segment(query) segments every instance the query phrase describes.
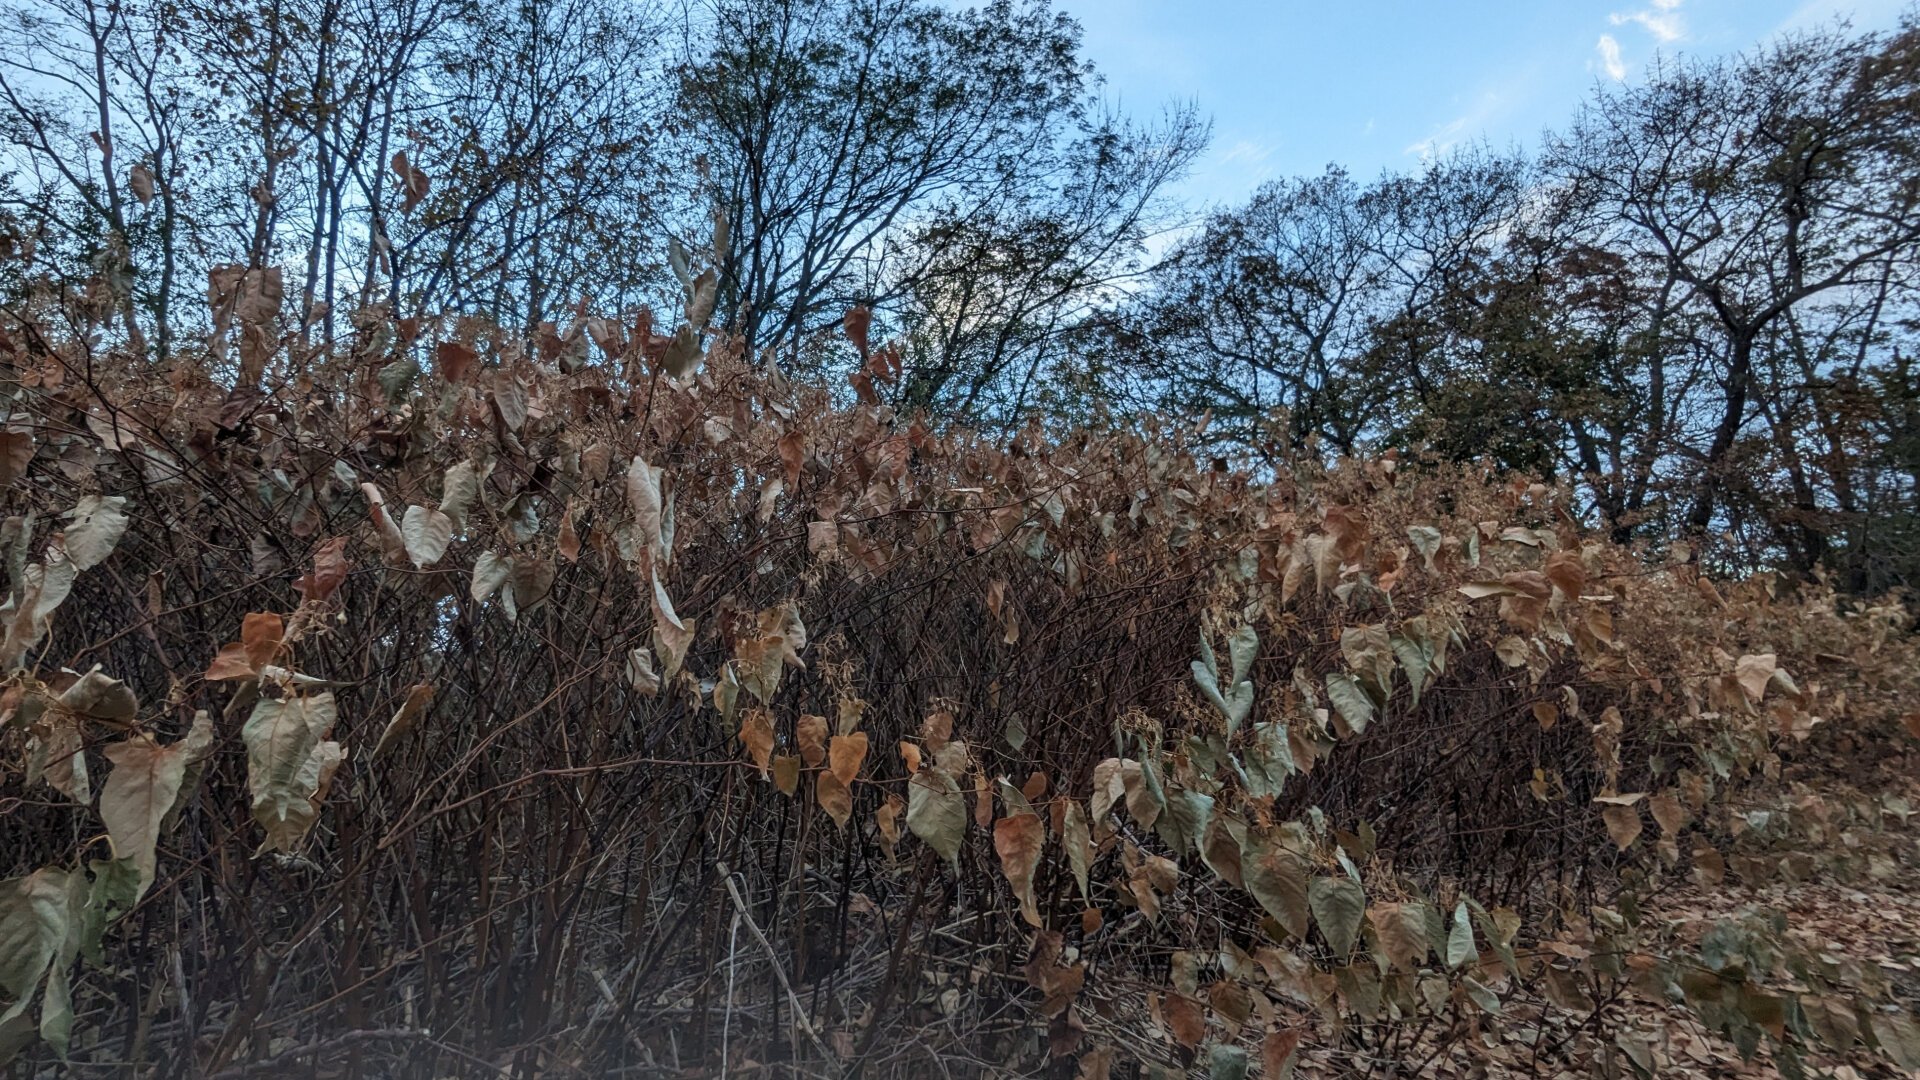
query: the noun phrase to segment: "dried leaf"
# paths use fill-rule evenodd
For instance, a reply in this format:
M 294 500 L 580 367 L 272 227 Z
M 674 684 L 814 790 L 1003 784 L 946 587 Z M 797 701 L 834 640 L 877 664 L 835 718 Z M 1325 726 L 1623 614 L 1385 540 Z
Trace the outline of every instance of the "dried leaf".
M 267 833 L 261 850 L 292 851 L 314 825 L 331 775 L 346 756 L 343 748 L 325 738 L 335 723 L 336 711 L 331 692 L 307 697 L 299 696 L 280 701 L 260 700 L 240 733 L 248 751 L 248 782 L 254 817 Z
M 1602 808 L 1602 815 L 1608 834 L 1619 849 L 1625 851 L 1641 834 L 1643 826 L 1638 810 L 1634 806 L 1607 805 Z
M 994 824 L 993 834 L 995 850 L 1000 859 L 1003 871 L 1020 903 L 1022 915 L 1029 924 L 1037 928 L 1042 926 L 1036 903 L 1033 876 L 1039 860 L 1045 837 L 1043 826 L 1037 814 L 1027 813 L 999 819 Z
M 410 688 L 401 706 L 390 720 L 369 758 L 377 759 L 409 732 L 418 718 L 422 715 L 434 694 L 434 686 L 429 683 L 419 683 Z
M 783 794 L 790 797 L 796 793 L 798 785 L 800 769 L 800 758 L 790 755 L 780 755 L 773 758 L 772 765 L 772 775 L 776 788 Z
M 909 830 L 957 870 L 957 855 L 966 830 L 967 814 L 965 800 L 953 776 L 940 768 L 924 770 L 912 777 L 908 785 L 907 823 Z
M 768 777 L 775 738 L 771 714 L 762 708 L 749 708 L 744 713 L 738 736 L 764 780 Z M 842 787 L 849 781 L 850 777 L 842 780 Z
M 64 516 L 69 523 L 65 529 L 65 550 L 75 570 L 84 571 L 104 561 L 116 547 L 129 525 L 124 509 L 128 500 L 120 496 L 86 495 Z
M 803 714 L 796 723 L 796 739 L 799 751 L 808 766 L 817 768 L 827 760 L 828 720 L 822 716 Z
M 400 529 L 407 555 L 416 567 L 423 569 L 437 563 L 444 554 L 452 538 L 453 523 L 446 513 L 414 504 L 405 513 Z
M 1345 877 L 1317 877 L 1311 880 L 1308 891 L 1309 906 L 1315 920 L 1336 956 L 1342 959 L 1349 955 L 1358 936 L 1362 919 L 1366 908 L 1364 893 L 1360 885 Z
M 816 780 L 816 793 L 819 804 L 829 815 L 837 827 L 844 828 L 852 816 L 851 793 L 847 785 L 831 772 L 824 772 Z
M 113 767 L 101 789 L 99 810 L 117 857 L 131 859 L 138 870 L 137 892 L 142 894 L 155 877 L 156 847 L 163 820 L 174 804 L 183 783 L 189 756 L 184 741 L 163 747 L 147 735 L 138 735 L 106 747 L 103 752 Z
M 836 735 L 831 738 L 829 749 L 829 765 L 831 773 L 844 785 L 850 786 L 856 777 L 868 751 L 868 735 L 862 731 L 847 735 Z

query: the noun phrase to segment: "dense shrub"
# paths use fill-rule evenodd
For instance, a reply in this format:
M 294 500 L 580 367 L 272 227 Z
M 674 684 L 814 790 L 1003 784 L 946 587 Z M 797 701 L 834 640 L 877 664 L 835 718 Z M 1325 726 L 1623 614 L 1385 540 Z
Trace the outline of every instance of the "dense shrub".
M 167 1075 L 242 1075 L 253 1062 L 358 1075 L 705 1073 L 785 1061 L 804 1074 L 1041 1071 L 1201 1061 L 1218 1076 L 1256 1041 L 1278 1069 L 1305 1031 L 1386 1057 L 1500 1024 L 1503 1002 L 1543 988 L 1556 1007 L 1596 1012 L 1627 983 L 1682 995 L 1713 1025 L 1791 1056 L 1818 1036 L 1846 1052 L 1903 1054 L 1904 1011 L 1831 1032 L 1800 1003 L 1871 991 L 1839 978 L 1778 993 L 1665 947 L 1635 906 L 1660 880 L 1790 872 L 1751 852 L 1755 780 L 1905 754 L 1917 657 L 1901 606 L 1842 603 L 1820 585 L 1705 581 L 1672 552 L 1657 559 L 1589 535 L 1549 486 L 1386 459 L 1255 475 L 1193 454 L 1197 430 L 1025 432 L 1003 444 L 889 412 L 871 391 L 898 376 L 894 353 L 874 348 L 843 403 L 713 347 L 590 321 L 534 346 L 473 324 L 379 326 L 333 355 L 273 351 L 262 385 L 222 386 L 213 357 L 151 368 L 24 324 L 5 340 L 5 696 L 0 751 L 0 1034 L 29 1070 L 129 1061 Z M 1864 875 L 1879 848 L 1835 844 L 1827 869 Z M 244 354 L 277 340 L 247 312 L 230 321 Z M 1853 809 L 1831 828 L 1871 831 Z

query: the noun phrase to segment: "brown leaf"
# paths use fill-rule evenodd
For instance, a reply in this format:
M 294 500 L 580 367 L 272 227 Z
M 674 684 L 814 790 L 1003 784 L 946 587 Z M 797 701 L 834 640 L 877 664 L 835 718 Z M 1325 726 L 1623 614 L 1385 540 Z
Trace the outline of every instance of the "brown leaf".
M 1579 556 L 1575 551 L 1555 551 L 1546 559 L 1543 569 L 1544 574 L 1554 589 L 1559 592 L 1564 600 L 1577 600 L 1585 589 L 1586 573 Z
M 775 739 L 771 714 L 761 708 L 749 708 L 744 712 L 739 733 L 740 739 L 763 778 L 769 777 L 770 761 Z
M 1020 790 L 1030 803 L 1040 801 L 1048 787 L 1048 781 L 1044 773 L 1036 770 L 1032 772 L 1030 776 Z
M 255 612 L 244 615 L 241 638 L 241 642 L 247 661 L 254 671 L 258 671 L 273 661 L 284 636 L 284 622 L 278 614 L 267 612 Z
M 883 849 L 888 859 L 892 859 L 900 836 L 900 818 L 906 807 L 906 803 L 896 794 L 890 793 L 884 803 L 875 813 L 875 823 L 881 838 Z
M 396 712 L 383 732 L 371 756 L 376 759 L 401 738 L 405 736 L 431 700 L 434 694 L 434 685 L 427 683 L 420 683 L 411 687 L 400 709 Z
M 1680 802 L 1670 793 L 1664 792 L 1654 795 L 1649 801 L 1649 806 L 1654 818 L 1664 833 L 1670 837 L 1677 835 L 1686 822 L 1687 814 Z
M 775 786 L 781 793 L 790 797 L 797 791 L 800 767 L 800 758 L 792 755 L 780 755 L 772 759 L 772 773 Z
M 1163 1004 L 1163 1013 L 1177 1041 L 1189 1049 L 1197 1047 L 1206 1036 L 1206 1020 L 1201 1005 L 1195 1000 L 1179 993 L 1168 993 Z
M 953 718 L 946 710 L 936 710 L 925 717 L 921 726 L 921 737 L 928 751 L 937 755 L 950 741 L 953 728 Z
M 828 721 L 824 716 L 805 714 L 800 717 L 796 726 L 796 741 L 801 756 L 809 767 L 818 767 L 827 760 Z
M 1373 927 L 1382 949 L 1390 961 L 1409 971 L 1417 971 L 1426 960 L 1430 947 L 1428 939 L 1424 905 L 1412 903 L 1375 903 L 1367 909 L 1367 920 Z
M 319 545 L 313 554 L 313 570 L 296 581 L 294 587 L 307 602 L 317 603 L 327 601 L 346 580 L 350 567 L 344 553 L 347 542 L 347 537 L 333 537 Z
M 1263 1080 L 1279 1080 L 1290 1075 L 1294 1058 L 1303 1034 L 1302 1029 L 1295 1028 L 1286 1030 L 1269 1032 L 1262 1042 L 1261 1053 L 1263 1069 Z
M 454 383 L 462 382 L 478 362 L 478 357 L 474 349 L 466 344 L 456 341 L 439 342 L 436 348 L 436 369 L 447 382 Z
M 977 826 L 984 829 L 989 828 L 993 820 L 993 799 L 991 786 L 984 772 L 975 773 L 975 790 L 974 819 Z
M 801 429 L 795 426 L 782 435 L 777 444 L 778 453 L 784 469 L 784 478 L 788 487 L 792 487 L 798 483 L 805 455 L 805 432 Z
M 843 785 L 850 786 L 856 777 L 868 751 L 868 735 L 862 731 L 847 735 L 836 735 L 831 738 L 829 753 L 830 771 Z
M 29 433 L 18 431 L 0 431 L 0 489 L 8 487 L 25 475 L 34 453 L 33 441 Z
M 1044 842 L 1044 830 L 1038 815 L 1027 813 L 999 819 L 993 823 L 994 846 L 1002 865 L 1003 871 L 1020 903 L 1022 915 L 1029 924 L 1037 928 L 1043 925 L 1037 909 L 1033 878 Z
M 847 785 L 831 772 L 824 772 L 816 779 L 816 792 L 819 805 L 830 815 L 837 827 L 844 828 L 851 817 L 852 811 L 851 793 Z
M 918 745 L 906 740 L 901 740 L 898 745 L 899 751 L 907 770 L 910 775 L 916 773 L 920 770 L 922 762 L 922 755 Z
M 154 176 L 150 168 L 143 162 L 134 165 L 130 171 L 129 186 L 142 206 L 150 205 L 155 195 Z
M 1602 816 L 1609 835 L 1620 850 L 1626 850 L 1640 835 L 1644 827 L 1636 806 L 1607 805 L 1602 808 Z
M 244 645 L 238 642 L 224 645 L 209 666 L 202 677 L 208 681 L 220 681 L 255 677 L 256 672 L 254 667 L 248 659 Z
M 402 214 L 410 214 L 429 191 L 431 184 L 430 178 L 418 168 L 412 165 L 404 151 L 398 151 L 393 155 L 390 165 L 400 180 L 403 197 Z
M 864 306 L 857 306 L 848 310 L 843 319 L 843 330 L 848 338 L 864 357 L 870 351 L 868 338 L 871 319 L 871 310 Z
M 1103 1046 L 1090 1051 L 1081 1057 L 1074 1075 L 1074 1080 L 1110 1080 L 1115 1053 L 1112 1048 Z

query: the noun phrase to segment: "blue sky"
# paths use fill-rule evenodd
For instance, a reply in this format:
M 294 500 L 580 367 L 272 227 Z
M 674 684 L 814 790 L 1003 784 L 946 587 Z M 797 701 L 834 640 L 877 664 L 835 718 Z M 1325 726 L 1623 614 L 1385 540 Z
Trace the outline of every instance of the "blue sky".
M 1054 0 L 1084 27 L 1084 53 L 1106 77 L 1106 96 L 1132 115 L 1152 113 L 1171 100 L 1192 101 L 1214 121 L 1213 144 L 1178 194 L 1201 204 L 1237 202 L 1268 178 L 1316 172 L 1338 162 L 1361 178 L 1416 164 L 1422 154 L 1474 139 L 1531 147 L 1542 129 L 1560 125 L 1600 80 L 1634 79 L 1657 50 L 1702 55 L 1736 53 L 1792 28 L 1822 25 L 1847 15 L 1861 31 L 1893 28 L 1910 0 L 1472 0 Z

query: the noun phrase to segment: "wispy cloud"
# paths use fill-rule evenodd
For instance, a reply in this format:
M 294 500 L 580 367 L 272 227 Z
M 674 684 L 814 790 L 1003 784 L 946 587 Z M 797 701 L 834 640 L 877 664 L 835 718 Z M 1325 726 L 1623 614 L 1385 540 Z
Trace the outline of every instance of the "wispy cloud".
M 1627 70 L 1622 58 L 1618 41 L 1611 34 L 1603 34 L 1599 37 L 1596 48 L 1600 56 L 1602 66 L 1608 76 L 1617 81 L 1624 81 Z
M 1222 154 L 1220 159 L 1222 163 L 1257 165 L 1267 160 L 1273 152 L 1273 147 L 1252 141 L 1243 139 L 1237 141 Z
M 1609 15 L 1609 21 L 1615 26 L 1637 24 L 1650 34 L 1659 43 L 1669 43 L 1682 39 L 1686 34 L 1686 20 L 1679 10 L 1684 0 L 1652 0 L 1650 7 L 1630 12 L 1617 12 Z
M 1503 99 L 1498 92 L 1488 91 L 1482 95 L 1474 107 L 1467 112 L 1435 128 L 1426 136 L 1406 146 L 1403 153 L 1427 160 L 1445 154 L 1463 142 L 1479 137 L 1499 110 Z

